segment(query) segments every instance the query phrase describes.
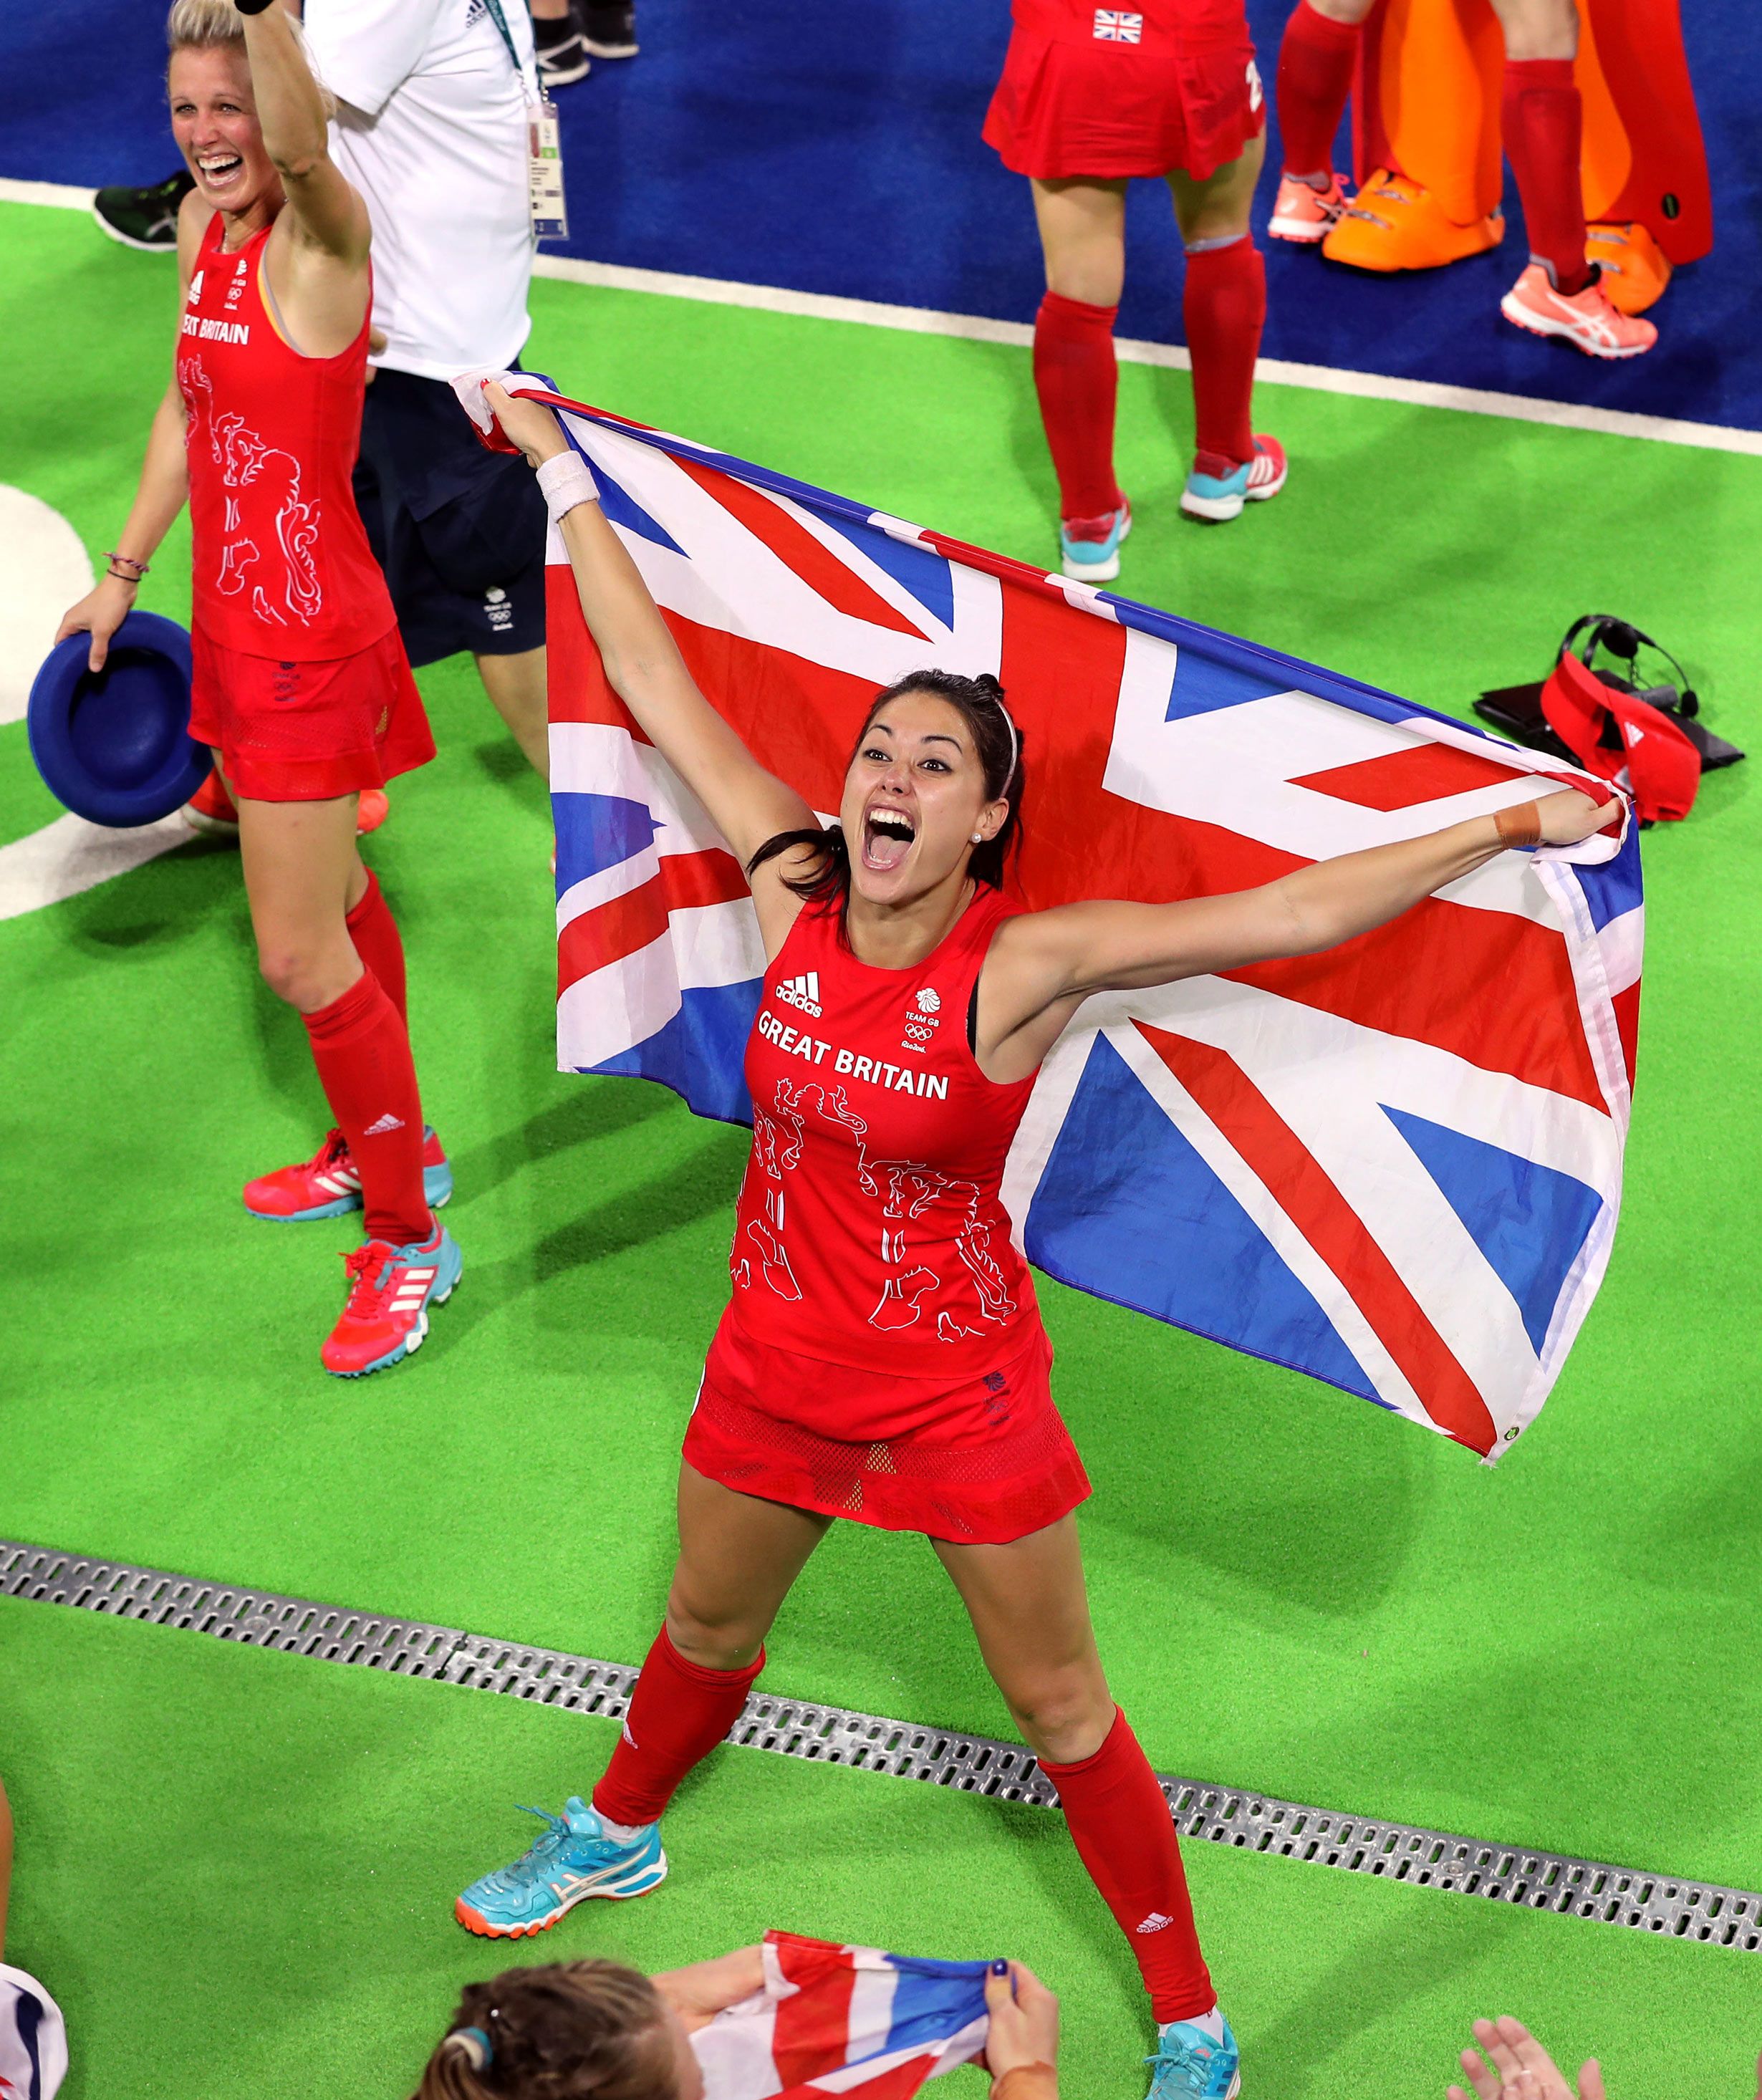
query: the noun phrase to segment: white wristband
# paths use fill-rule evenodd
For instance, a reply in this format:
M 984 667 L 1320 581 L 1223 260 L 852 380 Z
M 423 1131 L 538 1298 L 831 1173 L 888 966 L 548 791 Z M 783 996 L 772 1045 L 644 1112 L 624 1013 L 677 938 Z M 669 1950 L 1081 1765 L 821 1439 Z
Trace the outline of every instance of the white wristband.
M 598 501 L 597 489 L 590 471 L 584 460 L 572 448 L 544 461 L 536 470 L 538 484 L 545 498 L 551 522 L 559 523 L 567 513 L 582 504 Z

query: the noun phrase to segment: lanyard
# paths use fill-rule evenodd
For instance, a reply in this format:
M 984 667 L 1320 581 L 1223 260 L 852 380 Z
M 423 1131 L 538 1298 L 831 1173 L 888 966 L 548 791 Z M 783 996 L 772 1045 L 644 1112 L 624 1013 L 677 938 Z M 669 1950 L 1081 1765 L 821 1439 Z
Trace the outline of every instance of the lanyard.
M 525 71 L 522 65 L 503 11 L 500 0 L 485 0 L 485 4 L 516 72 L 524 86 L 528 84 Z

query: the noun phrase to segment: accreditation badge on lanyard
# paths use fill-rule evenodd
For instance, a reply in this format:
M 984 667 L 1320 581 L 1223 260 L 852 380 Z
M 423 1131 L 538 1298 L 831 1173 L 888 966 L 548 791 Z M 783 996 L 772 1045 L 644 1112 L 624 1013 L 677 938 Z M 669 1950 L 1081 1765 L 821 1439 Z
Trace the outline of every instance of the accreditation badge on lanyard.
M 556 108 L 541 84 L 522 66 L 499 0 L 484 1 L 527 95 L 528 157 L 528 201 L 532 230 L 534 240 L 567 238 L 568 232 L 559 121 Z

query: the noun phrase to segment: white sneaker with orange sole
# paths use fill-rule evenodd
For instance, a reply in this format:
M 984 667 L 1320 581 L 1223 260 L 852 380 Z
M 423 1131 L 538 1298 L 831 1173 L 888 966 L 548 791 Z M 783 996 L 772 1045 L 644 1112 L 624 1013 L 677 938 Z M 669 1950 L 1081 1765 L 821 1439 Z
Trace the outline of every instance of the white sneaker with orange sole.
M 1532 261 L 1500 303 L 1505 319 L 1538 336 L 1562 338 L 1591 356 L 1605 360 L 1622 360 L 1641 355 L 1656 343 L 1658 330 L 1653 323 L 1618 310 L 1595 279 L 1576 294 L 1566 295 L 1557 289 L 1544 266 Z

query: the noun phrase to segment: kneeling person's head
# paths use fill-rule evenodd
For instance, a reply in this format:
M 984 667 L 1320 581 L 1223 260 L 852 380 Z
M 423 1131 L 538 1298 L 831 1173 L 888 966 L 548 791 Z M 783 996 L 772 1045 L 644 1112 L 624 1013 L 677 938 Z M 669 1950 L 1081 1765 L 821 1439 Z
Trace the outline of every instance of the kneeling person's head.
M 414 2100 L 703 2100 L 703 2077 L 682 2026 L 646 1976 L 614 1961 L 587 1960 L 511 1970 L 464 1990 L 449 2031 L 426 2065 Z

